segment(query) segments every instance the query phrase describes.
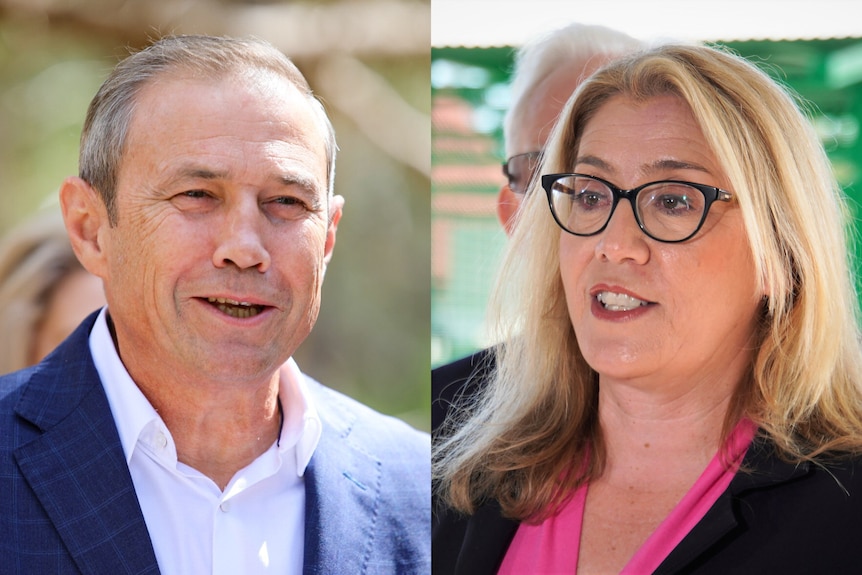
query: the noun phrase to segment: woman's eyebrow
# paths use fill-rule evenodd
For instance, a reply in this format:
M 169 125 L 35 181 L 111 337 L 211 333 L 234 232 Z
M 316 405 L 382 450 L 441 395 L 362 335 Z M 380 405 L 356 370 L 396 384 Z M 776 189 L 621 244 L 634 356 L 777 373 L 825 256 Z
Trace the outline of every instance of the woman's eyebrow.
M 707 173 L 711 173 L 708 169 L 701 165 L 696 163 L 669 158 L 656 160 L 650 163 L 645 166 L 643 171 L 648 172 L 655 172 L 665 170 L 695 170 Z M 614 167 L 603 159 L 593 155 L 584 155 L 576 159 L 575 165 L 587 165 L 595 167 L 611 173 L 615 172 Z
M 653 171 L 670 170 L 695 170 L 707 173 L 712 173 L 705 167 L 696 163 L 673 159 L 661 159 L 649 164 L 648 168 Z
M 593 155 L 584 155 L 576 158 L 575 165 L 587 165 L 601 169 L 613 173 L 615 170 L 610 164 L 598 157 Z

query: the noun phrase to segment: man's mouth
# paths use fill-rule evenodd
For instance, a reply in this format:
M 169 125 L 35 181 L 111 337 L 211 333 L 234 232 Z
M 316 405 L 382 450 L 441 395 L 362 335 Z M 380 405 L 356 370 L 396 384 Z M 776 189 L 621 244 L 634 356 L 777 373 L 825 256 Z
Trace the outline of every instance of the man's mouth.
M 601 291 L 596 296 L 597 300 L 606 309 L 610 311 L 629 311 L 638 307 L 647 305 L 650 303 L 628 295 L 607 291 Z
M 225 314 L 235 318 L 244 319 L 256 316 L 263 311 L 265 306 L 257 305 L 246 302 L 241 302 L 225 298 L 216 298 L 210 297 L 206 300 Z

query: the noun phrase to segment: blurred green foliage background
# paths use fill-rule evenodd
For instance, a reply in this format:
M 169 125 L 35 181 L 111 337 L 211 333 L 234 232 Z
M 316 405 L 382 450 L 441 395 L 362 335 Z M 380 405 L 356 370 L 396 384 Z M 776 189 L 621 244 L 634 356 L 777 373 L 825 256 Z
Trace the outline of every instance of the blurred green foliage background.
M 430 390 L 429 359 L 430 341 L 430 9 L 428 0 L 287 1 L 197 0 L 178 2 L 174 0 L 0 0 L 0 234 L 39 208 L 54 204 L 61 179 L 77 172 L 78 138 L 88 103 L 109 70 L 130 50 L 143 48 L 151 38 L 171 33 L 203 33 L 236 36 L 256 36 L 272 42 L 295 61 L 327 108 L 336 130 L 340 150 L 337 163 L 336 192 L 347 198 L 335 254 L 325 282 L 321 314 L 315 330 L 295 356 L 304 372 L 382 411 L 402 417 L 418 428 L 429 428 Z M 19 334 L 0 334 L 0 345 Z

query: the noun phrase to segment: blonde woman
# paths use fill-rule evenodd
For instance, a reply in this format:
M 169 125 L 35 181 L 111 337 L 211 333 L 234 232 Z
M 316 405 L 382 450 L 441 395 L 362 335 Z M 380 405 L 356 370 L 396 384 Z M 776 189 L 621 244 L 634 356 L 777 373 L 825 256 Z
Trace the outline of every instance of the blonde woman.
M 31 216 L 6 234 L 0 241 L 0 373 L 8 373 L 35 364 L 56 347 L 88 314 L 106 304 L 100 279 L 84 270 L 73 253 L 59 209 L 43 211 Z
M 511 84 L 511 104 L 506 113 L 503 124 L 503 136 L 506 158 L 502 168 L 507 182 L 500 188 L 497 198 L 497 216 L 507 234 L 512 234 L 515 213 L 520 205 L 545 143 L 563 106 L 579 83 L 603 64 L 615 57 L 642 49 L 644 44 L 622 32 L 602 26 L 585 24 L 575 22 L 537 37 L 517 50 Z M 445 416 L 446 408 L 455 398 L 451 394 L 469 392 L 462 383 L 475 378 L 475 374 L 494 361 L 488 348 L 434 369 L 431 374 L 432 390 L 431 420 L 433 429 L 437 429 Z
M 607 65 L 579 88 L 561 115 L 521 211 L 499 280 L 496 304 L 500 341 L 496 368 L 478 399 L 453 409 L 435 449 L 434 572 L 439 573 L 745 573 L 856 572 L 862 562 L 862 386 L 857 304 L 848 259 L 845 204 L 820 143 L 794 99 L 756 67 L 733 55 L 710 47 L 662 46 Z

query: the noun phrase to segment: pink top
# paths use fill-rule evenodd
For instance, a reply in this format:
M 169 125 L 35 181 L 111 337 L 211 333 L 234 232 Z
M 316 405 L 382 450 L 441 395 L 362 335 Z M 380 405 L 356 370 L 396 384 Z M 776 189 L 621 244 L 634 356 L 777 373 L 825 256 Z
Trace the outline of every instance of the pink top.
M 746 418 L 738 424 L 727 440 L 727 455 L 731 466 L 725 466 L 721 451 L 715 455 L 695 484 L 628 562 L 620 575 L 637 575 L 653 572 L 701 519 L 727 488 L 736 472 L 756 432 L 756 426 Z M 576 574 L 584 508 L 588 485 L 583 485 L 558 513 L 538 525 L 521 524 L 505 556 L 497 575 L 520 575 L 526 573 L 540 575 L 565 574 Z

